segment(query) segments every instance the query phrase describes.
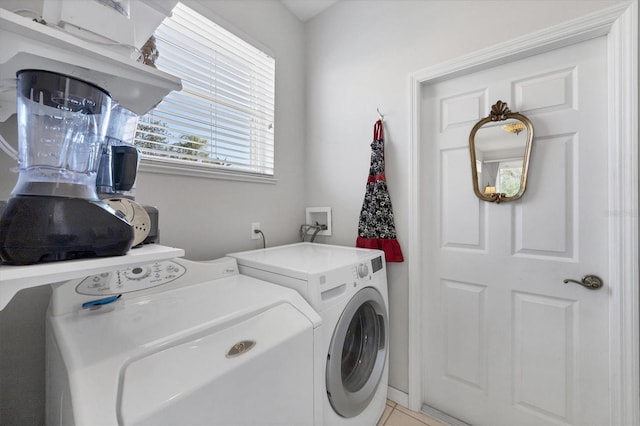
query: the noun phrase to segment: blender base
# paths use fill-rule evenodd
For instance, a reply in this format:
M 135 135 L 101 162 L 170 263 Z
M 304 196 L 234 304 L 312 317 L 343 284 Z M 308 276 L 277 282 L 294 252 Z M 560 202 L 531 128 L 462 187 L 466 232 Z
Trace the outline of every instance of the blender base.
M 35 196 L 16 196 L 9 199 L 0 219 L 0 259 L 9 264 L 20 265 L 85 258 L 124 255 L 130 250 L 134 235 L 134 230 L 128 222 L 120 217 L 105 202 L 74 198 Z

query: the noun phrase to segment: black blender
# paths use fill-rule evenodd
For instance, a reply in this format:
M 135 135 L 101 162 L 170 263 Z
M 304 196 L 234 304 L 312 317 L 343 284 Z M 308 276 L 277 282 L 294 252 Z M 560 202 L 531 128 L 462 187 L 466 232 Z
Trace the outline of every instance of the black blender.
M 96 175 L 112 107 L 112 100 L 108 93 L 96 86 L 65 75 L 39 70 L 22 70 L 17 73 L 17 105 L 19 152 L 19 178 L 0 220 L 0 259 L 9 264 L 26 264 L 92 257 L 124 255 L 130 248 L 135 234 L 131 225 L 96 195 Z

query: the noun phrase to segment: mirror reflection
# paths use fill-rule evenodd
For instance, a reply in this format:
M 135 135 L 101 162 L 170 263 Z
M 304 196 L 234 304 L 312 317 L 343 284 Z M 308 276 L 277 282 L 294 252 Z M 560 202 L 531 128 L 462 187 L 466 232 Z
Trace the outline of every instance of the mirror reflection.
M 532 123 L 525 117 L 520 114 L 511 112 L 505 103 L 499 101 L 492 108 L 491 114 L 476 124 L 473 129 L 470 136 L 470 149 L 472 160 L 474 191 L 479 198 L 486 201 L 499 202 L 510 201 L 520 198 L 526 189 L 527 171 L 533 133 Z

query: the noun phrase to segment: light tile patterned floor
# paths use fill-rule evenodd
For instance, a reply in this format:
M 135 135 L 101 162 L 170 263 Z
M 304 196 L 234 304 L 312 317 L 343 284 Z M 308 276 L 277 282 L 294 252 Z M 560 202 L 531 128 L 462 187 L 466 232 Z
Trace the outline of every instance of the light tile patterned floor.
M 392 401 L 387 400 L 386 406 L 382 416 L 378 422 L 377 426 L 446 426 L 442 422 L 420 413 L 412 411 Z

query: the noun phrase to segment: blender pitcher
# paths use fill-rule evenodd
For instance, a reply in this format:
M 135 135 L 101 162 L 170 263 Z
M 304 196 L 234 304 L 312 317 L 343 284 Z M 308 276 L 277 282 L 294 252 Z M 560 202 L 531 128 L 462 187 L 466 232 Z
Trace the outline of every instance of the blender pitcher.
M 17 102 L 19 153 L 19 177 L 0 220 L 0 257 L 7 263 L 22 264 L 100 256 L 121 255 L 127 253 L 133 239 L 133 230 L 130 224 L 97 197 L 96 190 L 96 174 L 111 110 L 112 101 L 108 93 L 95 86 L 68 76 L 42 70 L 22 70 L 17 73 Z

